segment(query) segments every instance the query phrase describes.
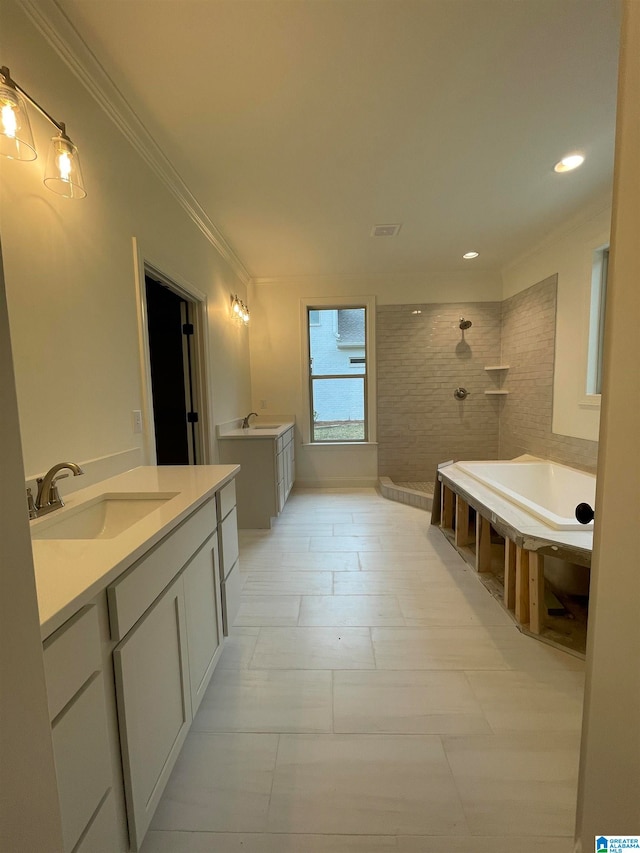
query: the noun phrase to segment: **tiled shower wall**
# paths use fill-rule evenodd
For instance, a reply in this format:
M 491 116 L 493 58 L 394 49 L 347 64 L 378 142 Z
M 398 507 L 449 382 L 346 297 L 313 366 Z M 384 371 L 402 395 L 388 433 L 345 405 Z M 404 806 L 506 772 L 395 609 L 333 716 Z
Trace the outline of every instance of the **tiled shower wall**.
M 438 462 L 450 459 L 496 458 L 498 451 L 498 398 L 486 397 L 482 391 L 491 385 L 483 366 L 498 363 L 500 352 L 501 303 L 474 303 L 387 305 L 378 307 L 376 338 L 378 389 L 378 473 L 397 481 L 433 481 Z M 457 401 L 452 394 L 458 386 L 466 387 L 470 394 L 465 401 Z M 473 326 L 463 333 L 458 327 L 461 315 L 471 320 Z
M 448 459 L 508 459 L 526 452 L 594 472 L 597 459 L 597 443 L 551 433 L 557 280 L 555 275 L 502 302 L 400 305 L 379 306 L 377 312 L 378 430 L 379 474 L 397 481 L 433 481 L 437 464 Z M 458 402 L 452 394 L 460 384 L 471 393 L 464 402 Z M 485 372 L 485 365 L 510 364 L 509 371 Z M 463 334 L 459 328 L 460 316 L 470 319 L 474 325 Z M 485 395 L 484 390 L 509 389 L 509 396 Z
M 508 459 L 526 453 L 566 464 L 584 470 L 595 472 L 598 446 L 597 442 L 552 433 L 553 378 L 554 368 L 557 276 L 553 276 L 504 301 L 502 305 L 502 362 L 511 366 L 505 374 L 504 385 L 510 392 L 503 402 L 499 422 L 499 442 L 500 458 Z

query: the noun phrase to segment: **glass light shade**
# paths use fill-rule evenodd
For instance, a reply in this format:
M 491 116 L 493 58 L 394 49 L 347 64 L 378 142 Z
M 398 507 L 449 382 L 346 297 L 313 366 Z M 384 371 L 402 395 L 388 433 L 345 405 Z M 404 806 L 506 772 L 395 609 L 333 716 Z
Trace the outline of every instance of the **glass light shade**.
M 37 154 L 24 98 L 15 88 L 4 83 L 0 83 L 0 154 L 11 159 L 28 161 L 36 159 Z
M 44 184 L 52 191 L 67 198 L 78 199 L 84 198 L 87 194 L 85 188 L 77 148 L 66 135 L 62 133 L 52 138 L 45 171 Z

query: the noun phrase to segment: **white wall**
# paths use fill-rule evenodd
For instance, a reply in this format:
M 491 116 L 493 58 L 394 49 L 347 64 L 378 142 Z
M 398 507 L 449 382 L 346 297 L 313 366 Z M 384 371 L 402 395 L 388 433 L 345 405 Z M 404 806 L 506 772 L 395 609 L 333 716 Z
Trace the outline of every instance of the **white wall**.
M 409 276 L 361 278 L 320 277 L 280 280 L 258 281 L 250 286 L 250 322 L 252 394 L 253 408 L 263 416 L 285 412 L 294 413 L 300 426 L 307 417 L 301 367 L 302 354 L 300 323 L 300 300 L 305 299 L 375 295 L 377 305 L 434 302 L 492 301 L 501 299 L 501 283 L 499 275 L 488 273 L 433 273 L 422 276 Z M 377 482 L 377 445 L 371 444 L 365 446 L 347 445 L 339 447 L 298 446 L 296 453 L 296 479 L 301 484 L 343 486 L 372 484 Z M 299 443 L 301 434 L 299 428 L 296 436 Z
M 592 852 L 595 835 L 640 835 L 640 669 L 637 658 L 640 648 L 638 530 L 640 515 L 640 370 L 640 306 L 638 238 L 640 224 L 640 3 L 627 0 L 622 35 L 614 191 L 611 262 L 605 333 L 604 383 L 587 650 L 587 674 L 578 802 L 576 851 Z
M 175 275 L 207 294 L 209 304 L 210 380 L 216 421 L 231 420 L 250 409 L 248 330 L 229 321 L 230 295 L 236 292 L 246 301 L 246 287 L 160 181 L 13 1 L 2 2 L 2 59 L 18 82 L 58 119 L 66 121 L 69 134 L 79 148 L 89 197 L 79 202 L 64 199 L 43 188 L 42 178 L 51 126 L 32 109 L 30 115 L 40 157 L 35 162 L 19 163 L 2 158 L 0 210 L 7 290 L 25 467 L 27 475 L 44 471 L 63 458 L 80 462 L 142 446 L 141 436 L 133 434 L 132 410 L 142 408 L 132 237 L 136 237 L 144 254 L 169 276 Z
M 63 846 L 44 673 L 35 583 L 27 516 L 25 509 L 24 477 L 1 254 L 0 255 L 0 469 L 2 473 L 0 500 L 0 764 L 2 795 L 0 799 L 0 850 L 27 853 L 34 851 L 61 853 Z
M 609 243 L 611 214 L 610 199 L 591 207 L 541 244 L 503 269 L 503 298 L 507 298 L 557 273 L 558 277 L 555 366 L 554 371 L 553 432 L 584 439 L 597 440 L 598 436 L 600 408 L 599 403 L 586 400 L 586 372 L 593 251 Z M 559 178 L 571 179 L 571 174 Z

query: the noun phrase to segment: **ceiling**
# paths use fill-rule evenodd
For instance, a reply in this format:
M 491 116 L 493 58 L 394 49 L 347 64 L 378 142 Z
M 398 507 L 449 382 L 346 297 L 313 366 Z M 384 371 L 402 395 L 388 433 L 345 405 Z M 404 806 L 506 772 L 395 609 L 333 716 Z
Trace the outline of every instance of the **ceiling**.
M 435 269 L 496 270 L 610 190 L 612 176 L 619 18 L 616 0 L 110 0 L 57 0 L 67 16 L 222 235 L 254 279 L 320 275 L 418 274 Z M 552 165 L 574 149 L 586 154 L 585 164 L 577 171 L 558 176 Z M 374 224 L 403 223 L 397 237 L 371 238 Z M 463 261 L 461 255 L 471 248 L 481 253 L 476 261 Z

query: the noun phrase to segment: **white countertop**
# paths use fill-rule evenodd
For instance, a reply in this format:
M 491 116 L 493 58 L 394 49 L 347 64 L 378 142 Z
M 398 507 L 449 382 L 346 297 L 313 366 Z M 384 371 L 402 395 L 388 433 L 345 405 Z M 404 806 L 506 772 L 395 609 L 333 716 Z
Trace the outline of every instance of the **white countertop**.
M 554 544 L 563 545 L 592 552 L 593 532 L 591 528 L 580 531 L 559 530 L 551 527 L 506 499 L 462 470 L 455 463 L 439 469 L 438 473 L 453 484 L 457 485 L 469 495 L 475 497 L 499 519 L 520 532 L 525 538 L 532 540 L 525 546 L 529 550 L 538 550 L 534 540 L 541 540 Z
M 280 423 L 272 429 L 266 428 L 261 428 L 259 424 L 253 424 L 247 429 L 243 429 L 239 428 L 220 431 L 218 437 L 220 439 L 249 439 L 251 440 L 268 438 L 272 439 L 283 435 L 286 431 L 295 426 L 295 423 L 291 421 Z
M 65 507 L 30 523 L 32 527 L 43 526 L 76 510 L 80 504 L 107 493 L 145 493 L 160 492 L 177 494 L 155 510 L 115 537 L 106 539 L 32 539 L 32 545 L 42 638 L 47 637 L 195 510 L 238 473 L 239 465 L 212 465 L 208 466 L 153 466 L 137 468 L 75 492 L 65 498 Z

